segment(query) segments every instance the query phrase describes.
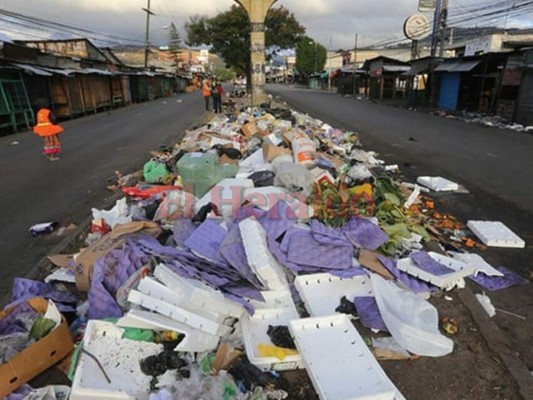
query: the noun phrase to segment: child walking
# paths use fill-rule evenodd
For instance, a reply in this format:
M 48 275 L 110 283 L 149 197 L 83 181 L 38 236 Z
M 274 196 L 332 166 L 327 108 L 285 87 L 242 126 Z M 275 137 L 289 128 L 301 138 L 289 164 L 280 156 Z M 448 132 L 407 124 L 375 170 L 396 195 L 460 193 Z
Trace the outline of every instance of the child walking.
M 63 130 L 62 126 L 57 125 L 55 117 L 51 110 L 46 107 L 43 101 L 38 101 L 37 103 L 39 108 L 37 115 L 37 122 L 33 129 L 34 133 L 43 138 L 44 142 L 44 147 L 43 152 L 49 161 L 53 161 L 60 160 L 58 156 L 61 151 L 61 144 L 59 140 L 59 135 Z

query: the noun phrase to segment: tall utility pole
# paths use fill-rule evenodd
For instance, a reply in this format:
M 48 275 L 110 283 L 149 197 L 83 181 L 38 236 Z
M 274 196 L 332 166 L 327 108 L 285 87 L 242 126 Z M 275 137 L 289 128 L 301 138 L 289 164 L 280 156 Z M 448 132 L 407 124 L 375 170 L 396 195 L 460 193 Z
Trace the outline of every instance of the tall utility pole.
M 355 96 L 356 92 L 356 79 L 357 61 L 358 41 L 358 35 L 356 32 L 355 37 L 354 56 L 353 75 L 353 93 Z
M 258 105 L 268 100 L 268 98 L 264 90 L 265 82 L 265 18 L 267 13 L 270 8 L 277 0 L 234 0 L 245 9 L 249 17 L 251 25 L 251 52 L 252 74 L 252 105 Z
M 151 0 L 147 0 L 147 8 L 143 8 L 142 10 L 146 12 L 146 22 L 145 43 L 145 48 L 144 63 L 144 67 L 148 69 L 148 58 L 150 50 L 149 33 L 150 20 L 150 16 L 155 14 L 150 10 L 151 4 Z
M 442 57 L 444 52 L 445 35 L 447 24 L 448 10 L 448 6 L 449 0 L 437 0 L 436 7 L 434 15 L 433 30 L 432 35 L 431 56 L 434 57 L 437 53 L 437 46 L 439 50 L 439 57 Z
M 431 57 L 435 57 L 436 54 L 437 44 L 438 39 L 437 36 L 439 32 L 440 23 L 441 15 L 441 8 L 442 0 L 437 0 L 436 2 L 436 6 L 434 14 L 433 29 L 432 33 L 431 50 Z

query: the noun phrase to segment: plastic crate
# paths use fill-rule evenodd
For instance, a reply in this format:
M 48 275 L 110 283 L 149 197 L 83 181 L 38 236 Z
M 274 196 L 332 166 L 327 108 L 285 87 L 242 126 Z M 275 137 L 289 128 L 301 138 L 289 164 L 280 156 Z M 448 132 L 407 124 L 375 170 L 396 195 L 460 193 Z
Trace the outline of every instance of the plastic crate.
M 88 355 L 82 352 L 80 356 L 73 381 L 70 400 L 97 400 L 101 399 L 124 400 L 145 400 L 149 398 L 151 377 L 142 373 L 140 369 L 140 361 L 147 357 L 161 353 L 163 346 L 155 343 L 140 342 L 122 338 L 123 330 L 111 323 L 102 321 L 89 320 L 83 340 L 83 348 L 96 357 L 102 365 L 112 383 L 109 383 L 95 361 Z
M 340 304 L 340 300 L 344 295 L 348 300 L 353 302 L 355 297 L 373 296 L 372 286 L 369 280 L 366 276 L 358 276 L 350 278 L 340 278 L 327 273 L 314 274 L 299 276 L 295 278 L 294 284 L 308 311 L 311 316 L 326 316 L 335 314 L 335 310 Z
M 467 223 L 468 227 L 485 245 L 495 247 L 518 248 L 525 248 L 525 241 L 523 240 L 505 225 L 501 222 L 497 221 L 476 221 L 472 220 Z
M 321 400 L 406 400 L 386 375 L 351 322 L 347 315 L 340 314 L 332 316 L 294 320 L 289 323 L 289 328 L 306 366 L 311 380 Z

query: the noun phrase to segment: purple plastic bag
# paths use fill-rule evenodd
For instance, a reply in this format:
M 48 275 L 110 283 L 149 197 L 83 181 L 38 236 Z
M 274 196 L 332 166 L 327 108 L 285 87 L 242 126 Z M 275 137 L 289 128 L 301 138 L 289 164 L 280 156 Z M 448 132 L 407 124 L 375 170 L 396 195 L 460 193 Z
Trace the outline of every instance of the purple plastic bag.
M 53 284 L 22 278 L 15 278 L 13 283 L 12 292 L 12 304 L 18 304 L 34 297 L 44 297 L 45 299 L 54 301 L 60 312 L 67 312 L 75 310 L 70 305 L 77 303 L 79 299 L 74 293 L 58 290 Z
M 177 219 L 174 223 L 173 236 L 175 243 L 179 245 L 183 245 L 186 240 L 190 237 L 197 227 L 191 220 L 187 219 Z
M 522 285 L 526 285 L 530 283 L 529 280 L 517 274 L 505 267 L 498 267 L 496 269 L 505 275 L 502 277 L 498 277 L 488 276 L 480 272 L 476 277 L 472 276 L 467 277 L 481 286 L 487 290 L 492 291 L 502 290 L 513 286 Z
M 371 221 L 367 219 L 359 217 L 353 217 L 348 223 L 341 228 L 346 237 L 353 243 L 359 247 L 370 250 L 375 250 L 378 248 L 388 240 L 388 235 L 375 224 Z
M 33 390 L 33 389 L 30 385 L 26 384 L 22 386 L 6 397 L 5 396 L 4 400 L 22 400 L 26 398 Z
M 370 329 L 376 329 L 382 331 L 389 332 L 381 316 L 375 297 L 367 296 L 362 297 L 355 297 L 354 302 L 356 308 L 362 324 L 366 327 Z
M 7 335 L 15 333 L 29 333 L 32 325 L 41 315 L 25 302 L 15 305 L 10 313 L 0 320 L 0 335 Z
M 217 253 L 227 233 L 226 230 L 217 223 L 210 219 L 206 219 L 187 239 L 184 243 L 184 245 L 196 253 L 212 261 L 225 263 L 225 260 Z

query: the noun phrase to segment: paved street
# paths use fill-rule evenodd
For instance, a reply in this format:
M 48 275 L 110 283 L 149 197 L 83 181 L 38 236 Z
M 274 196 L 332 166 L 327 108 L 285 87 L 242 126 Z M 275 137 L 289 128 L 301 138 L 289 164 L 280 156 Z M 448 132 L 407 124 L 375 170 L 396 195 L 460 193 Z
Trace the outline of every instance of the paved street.
M 65 130 L 61 137 L 64 152 L 60 161 L 50 163 L 42 155 L 42 140 L 31 132 L 0 137 L 0 184 L 1 188 L 0 205 L 0 295 L 11 289 L 12 277 L 25 275 L 61 238 L 51 235 L 47 237 L 31 238 L 27 230 L 32 224 L 51 221 L 79 223 L 89 216 L 91 208 L 103 203 L 111 194 L 106 188 L 109 179 L 114 179 L 114 170 L 128 173 L 139 169 L 149 157 L 148 152 L 168 143 L 204 113 L 203 100 L 198 92 L 161 99 L 63 123 Z

